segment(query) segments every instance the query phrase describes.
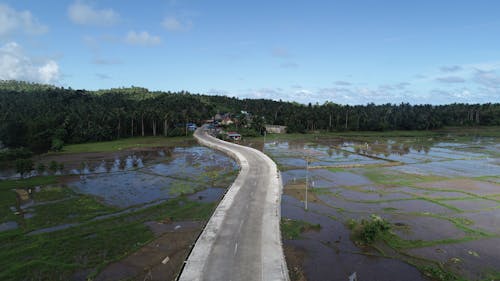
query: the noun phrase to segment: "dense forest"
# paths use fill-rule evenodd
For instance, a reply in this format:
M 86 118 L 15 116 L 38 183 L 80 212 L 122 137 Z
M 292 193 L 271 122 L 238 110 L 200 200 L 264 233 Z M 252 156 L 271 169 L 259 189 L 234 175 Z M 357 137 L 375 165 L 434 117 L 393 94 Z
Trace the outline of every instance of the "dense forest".
M 203 95 L 184 92 L 151 92 L 144 88 L 135 87 L 93 91 L 79 90 L 15 81 L 0 81 L 0 145 L 13 148 L 26 147 L 35 152 L 42 152 L 51 149 L 58 149 L 64 144 L 109 140 L 125 137 L 151 135 L 163 135 L 172 136 L 184 134 L 184 124 L 191 122 L 199 123 L 217 113 L 233 113 L 235 118 L 243 110 L 252 113 L 255 122 L 288 126 L 288 132 L 359 130 L 427 130 L 450 126 L 500 125 L 500 104 L 467 104 L 431 105 L 390 104 L 378 105 L 373 104 L 350 106 L 327 102 L 323 104 L 300 104 L 296 103 L 261 99 L 240 99 L 232 97 Z

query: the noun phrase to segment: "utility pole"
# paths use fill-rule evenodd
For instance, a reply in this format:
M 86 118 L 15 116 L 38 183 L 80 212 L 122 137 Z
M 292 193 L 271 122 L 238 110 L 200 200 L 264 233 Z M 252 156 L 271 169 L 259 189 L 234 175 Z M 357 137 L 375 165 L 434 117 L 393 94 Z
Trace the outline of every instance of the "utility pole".
M 267 131 L 264 131 L 264 139 L 263 150 L 264 152 L 266 141 L 266 139 Z
M 308 208 L 307 204 L 308 202 L 308 179 L 309 159 L 307 153 L 306 154 L 306 177 L 305 194 L 305 209 L 307 212 Z

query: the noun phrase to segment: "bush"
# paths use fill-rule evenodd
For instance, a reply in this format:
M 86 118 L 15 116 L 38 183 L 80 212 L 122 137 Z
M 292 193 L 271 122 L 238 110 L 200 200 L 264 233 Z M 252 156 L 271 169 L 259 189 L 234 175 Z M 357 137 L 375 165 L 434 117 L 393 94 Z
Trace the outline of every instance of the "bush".
M 64 143 L 61 139 L 57 138 L 53 138 L 52 141 L 51 150 L 54 151 L 61 151 L 64 145 Z
M 49 165 L 49 169 L 52 173 L 56 173 L 59 167 L 58 163 L 55 161 L 51 161 Z
M 375 215 L 371 215 L 370 219 L 362 219 L 360 224 L 353 221 L 348 222 L 349 227 L 353 230 L 355 239 L 360 242 L 364 244 L 368 245 L 372 244 L 380 238 L 385 234 L 389 233 L 390 229 L 390 223 L 383 219 L 379 216 Z
M 10 161 L 18 159 L 25 159 L 29 158 L 33 155 L 32 151 L 26 148 L 22 147 L 21 148 L 7 149 L 0 151 L 0 161 Z
M 46 168 L 46 167 L 43 163 L 39 163 L 37 166 L 37 168 L 36 168 L 39 174 L 41 174 L 45 172 Z
M 22 178 L 24 174 L 29 172 L 33 170 L 33 161 L 30 159 L 18 159 L 15 164 L 16 166 L 16 170 L 19 174 L 20 172 L 21 178 Z

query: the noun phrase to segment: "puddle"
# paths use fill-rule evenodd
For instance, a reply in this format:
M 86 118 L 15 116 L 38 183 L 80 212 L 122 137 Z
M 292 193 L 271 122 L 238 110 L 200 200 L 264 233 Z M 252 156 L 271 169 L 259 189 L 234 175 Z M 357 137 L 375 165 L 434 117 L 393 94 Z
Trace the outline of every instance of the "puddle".
M 455 180 L 449 180 L 433 182 L 423 183 L 418 184 L 418 186 L 429 188 L 434 188 L 454 190 L 458 190 L 479 195 L 500 194 L 500 185 L 488 182 L 481 181 L 477 181 L 470 179 L 457 179 Z
M 210 203 L 211 202 L 216 202 L 220 200 L 223 196 L 226 190 L 227 189 L 221 188 L 208 188 L 206 189 L 205 189 L 190 195 L 188 195 L 188 199 L 192 200 L 193 201 Z
M 494 208 L 498 208 L 500 207 L 500 203 L 491 200 L 479 199 L 469 199 L 467 200 L 449 200 L 444 202 L 447 204 L 456 207 L 467 212 L 468 211 L 478 211 L 483 209 Z
M 429 241 L 447 239 L 457 239 L 465 237 L 466 234 L 461 230 L 457 228 L 454 224 L 447 220 L 432 217 L 422 216 L 412 216 L 400 214 L 387 214 L 383 216 L 394 225 L 392 231 L 405 240 L 424 240 Z M 439 228 L 435 226 L 439 224 Z
M 321 225 L 321 230 L 302 234 L 303 239 L 295 240 L 284 240 L 284 246 L 291 246 L 302 249 L 305 253 L 305 257 L 302 265 L 304 273 L 308 280 L 325 280 L 324 276 L 329 276 L 328 280 L 336 280 L 343 281 L 348 280 L 348 276 L 355 272 L 360 280 L 426 280 L 417 269 L 401 261 L 359 254 L 362 251 L 352 243 L 349 238 L 350 232 L 341 221 L 333 219 L 327 216 L 342 218 L 343 215 L 330 208 L 314 203 L 309 204 L 309 212 L 303 211 L 302 202 L 284 194 L 282 201 L 282 217 L 300 220 L 304 220 L 311 223 Z
M 470 228 L 483 230 L 495 234 L 500 235 L 500 209 L 491 210 L 462 214 L 456 217 L 463 217 L 473 222 L 473 224 L 469 226 Z
M 483 159 L 476 160 L 458 160 L 426 163 L 392 167 L 390 169 L 395 171 L 426 175 L 436 175 L 448 177 L 457 177 L 455 176 L 466 177 L 493 176 L 500 174 L 500 166 L 493 163 L 493 160 Z
M 265 143 L 265 152 L 289 169 L 282 171 L 282 179 L 285 187 L 282 199 L 282 217 L 322 224 L 321 231 L 304 233 L 301 240 L 283 241 L 285 246 L 300 250 L 301 255 L 302 271 L 308 280 L 324 280 L 327 275 L 329 280 L 346 280 L 355 271 L 359 280 L 426 280 L 417 269 L 401 261 L 366 256 L 349 240 L 349 231 L 344 224 L 349 218 L 359 220 L 373 214 L 379 215 L 393 223 L 393 231 L 403 239 L 429 241 L 457 239 L 465 238 L 468 234 L 450 221 L 430 216 L 434 214 L 460 219 L 469 228 L 500 235 L 500 219 L 499 204 L 493 200 L 477 199 L 465 193 L 470 193 L 500 199 L 498 144 L 496 139 L 477 139 L 469 143 L 447 142 L 435 140 L 411 138 L 390 140 L 383 139 L 364 142 L 337 139 L 327 140 L 315 140 L 311 143 L 298 141 Z M 382 159 L 404 163 L 399 166 L 380 168 L 391 172 L 394 177 L 394 183 L 376 185 L 363 175 L 370 171 L 365 168 L 344 168 L 338 172 L 322 169 L 309 169 L 309 181 L 312 187 L 323 188 L 309 194 L 308 212 L 304 211 L 304 190 L 306 173 L 304 156 L 306 152 L 311 156 L 312 164 L 333 166 L 348 163 L 389 163 Z M 498 270 L 499 259 L 498 241 L 481 244 L 484 239 L 466 246 L 474 247 L 477 242 L 489 260 L 483 267 L 475 268 L 477 262 L 465 262 L 456 268 L 447 268 L 460 275 L 477 278 L 480 274 L 493 269 Z M 461 178 L 432 182 L 418 182 L 428 178 L 415 178 L 414 182 L 406 174 L 433 175 L 450 178 Z M 429 247 L 421 256 L 447 263 L 453 254 L 444 259 L 433 256 L 435 248 Z M 464 211 L 460 212 L 418 197 L 433 199 Z M 454 251 L 458 251 L 465 246 L 461 243 L 445 245 Z M 403 173 L 401 182 L 418 187 L 397 186 L 399 173 Z M 480 180 L 463 178 L 485 176 Z M 495 247 L 487 248 L 489 243 L 496 243 Z M 463 253 L 457 254 L 462 259 Z
M 207 188 L 207 182 L 221 177 L 237 168 L 236 163 L 231 159 L 219 153 L 214 152 L 207 148 L 195 146 L 191 147 L 176 148 L 171 151 L 171 156 L 167 159 L 158 159 L 151 156 L 149 161 L 143 161 L 138 157 L 128 156 L 123 163 L 115 159 L 109 171 L 113 171 L 119 166 L 124 166 L 125 171 L 111 172 L 90 174 L 81 178 L 81 180 L 68 183 L 77 192 L 96 196 L 100 198 L 107 204 L 123 208 L 146 203 L 161 199 L 167 199 L 175 197 L 182 193 L 191 193 L 197 190 L 201 190 Z M 207 173 L 207 171 L 216 171 L 216 174 Z M 209 192 L 204 196 L 210 197 Z
M 441 262 L 445 268 L 452 269 L 458 273 L 467 280 L 483 280 L 487 277 L 483 273 L 498 271 L 498 266 L 500 263 L 500 256 L 497 254 L 500 253 L 500 238 L 487 238 L 479 240 L 452 244 L 441 245 L 416 249 L 412 249 L 408 251 L 411 254 Z M 459 261 L 457 264 L 451 260 L 458 257 Z
M 10 221 L 6 222 L 0 223 L 0 232 L 11 230 L 17 229 L 19 225 L 18 224 L 17 222 L 13 221 Z

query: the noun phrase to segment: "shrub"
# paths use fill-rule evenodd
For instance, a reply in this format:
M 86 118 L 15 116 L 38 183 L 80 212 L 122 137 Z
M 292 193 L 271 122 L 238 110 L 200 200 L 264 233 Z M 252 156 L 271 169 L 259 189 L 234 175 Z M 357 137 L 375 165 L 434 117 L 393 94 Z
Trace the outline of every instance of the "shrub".
M 349 222 L 349 227 L 353 230 L 355 239 L 360 242 L 364 244 L 368 245 L 372 244 L 380 238 L 385 234 L 389 233 L 390 229 L 390 223 L 383 219 L 379 216 L 375 215 L 371 215 L 370 219 L 362 219 L 360 224 L 353 221 Z
M 64 143 L 61 139 L 57 138 L 53 138 L 52 141 L 51 150 L 54 151 L 61 151 L 64 145 Z
M 46 168 L 46 167 L 43 163 L 39 163 L 37 166 L 37 168 L 36 168 L 39 174 L 41 174 L 45 172 Z
M 22 147 L 21 148 L 7 149 L 1 150 L 0 153 L 0 161 L 9 161 L 19 159 L 25 159 L 29 158 L 34 154 L 29 149 Z
M 52 173 L 56 173 L 59 167 L 58 163 L 55 161 L 51 161 L 49 165 L 49 169 Z
M 19 174 L 20 172 L 21 178 L 22 178 L 24 174 L 30 172 L 32 169 L 33 171 L 33 161 L 30 159 L 18 159 L 15 164 L 16 166 L 16 170 Z

